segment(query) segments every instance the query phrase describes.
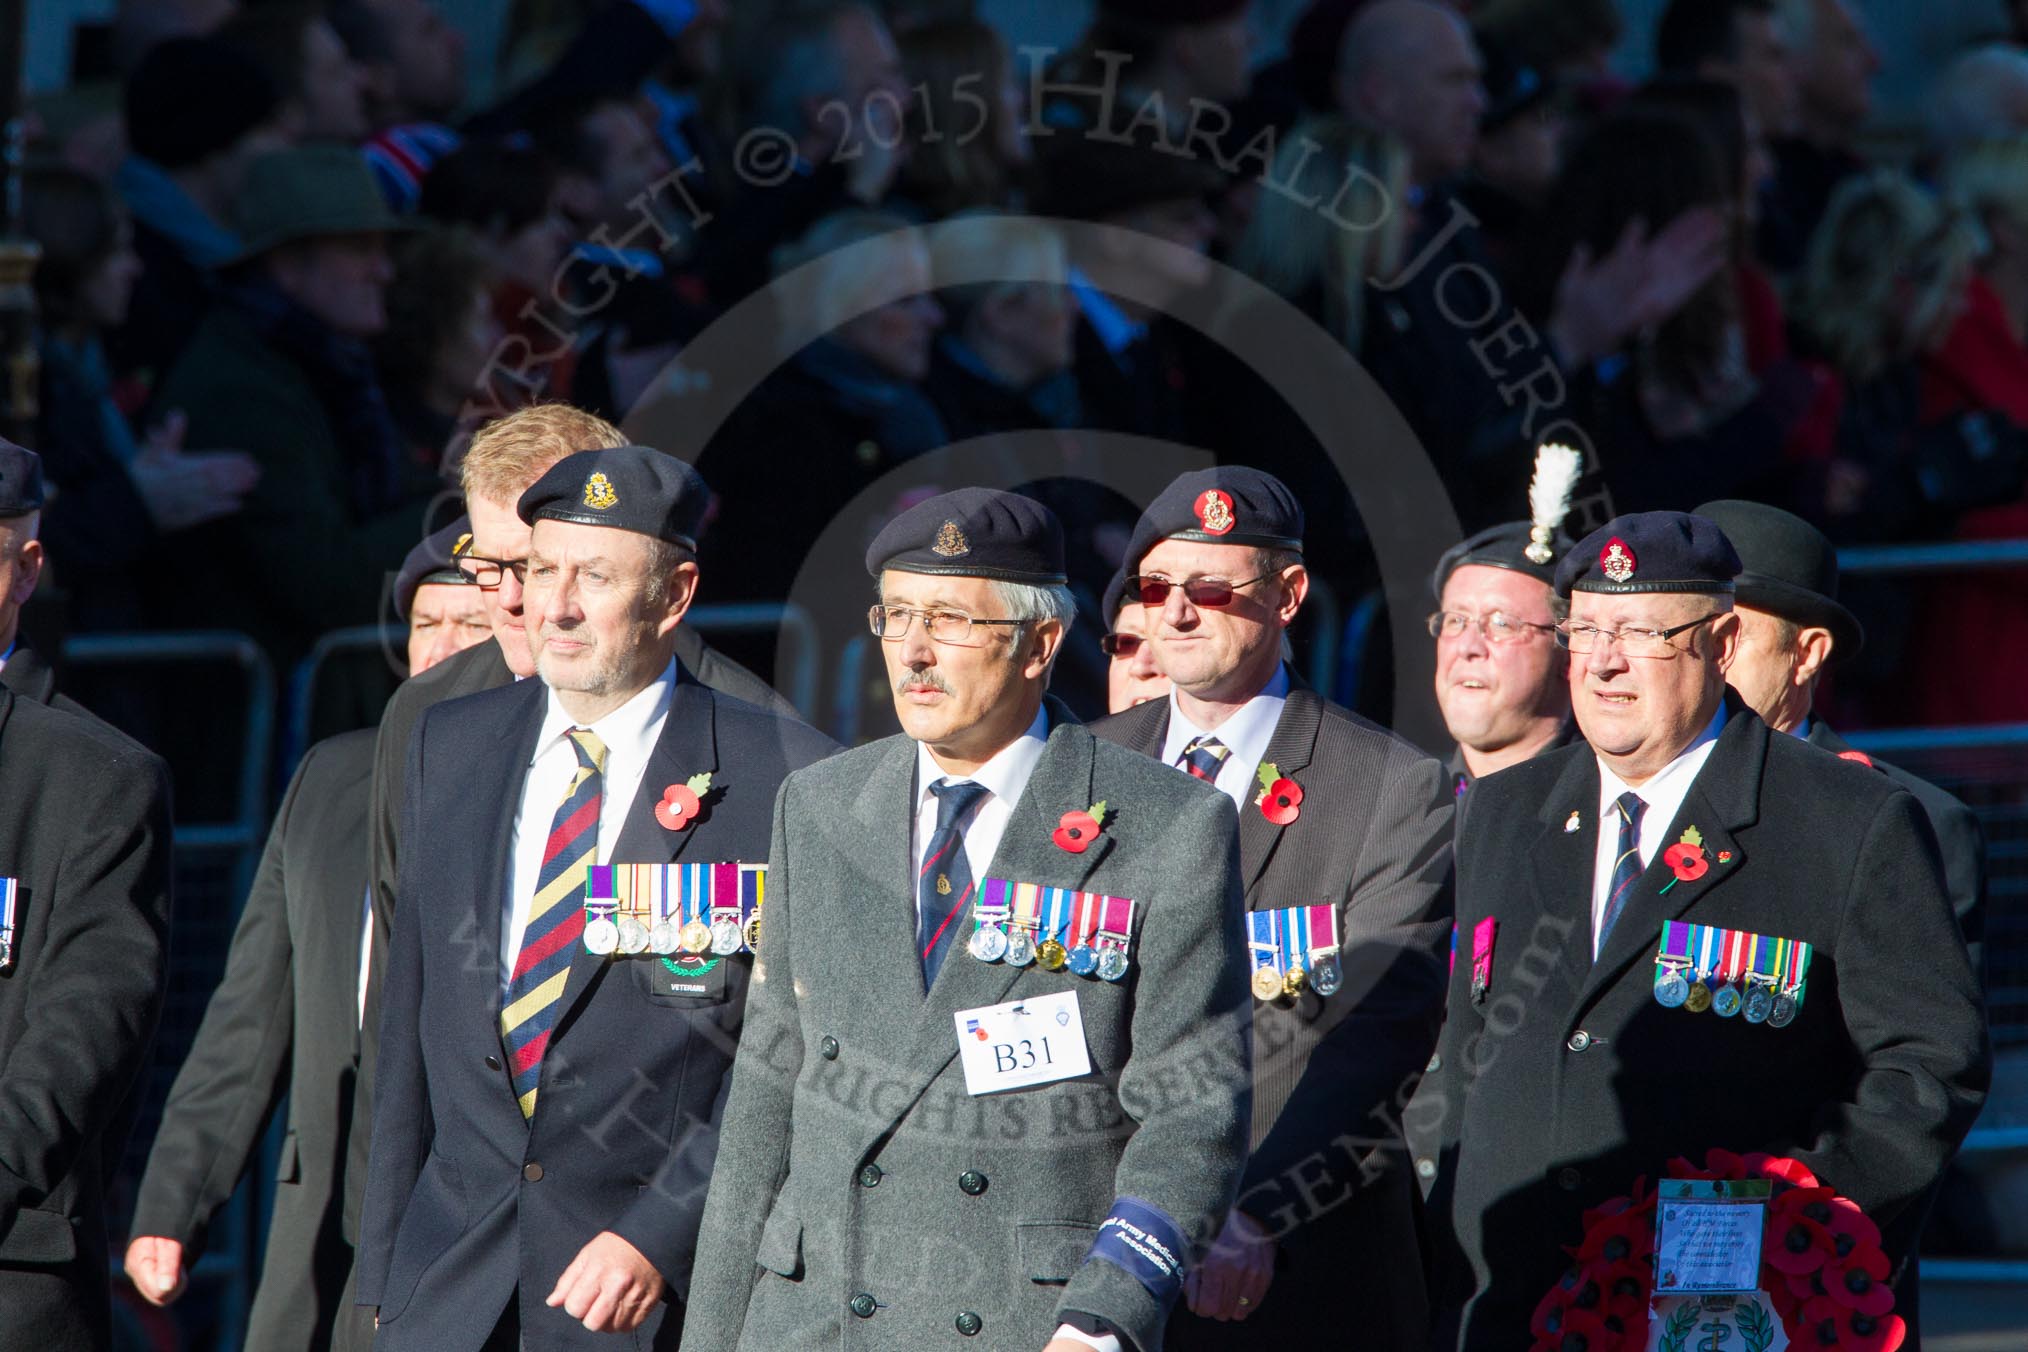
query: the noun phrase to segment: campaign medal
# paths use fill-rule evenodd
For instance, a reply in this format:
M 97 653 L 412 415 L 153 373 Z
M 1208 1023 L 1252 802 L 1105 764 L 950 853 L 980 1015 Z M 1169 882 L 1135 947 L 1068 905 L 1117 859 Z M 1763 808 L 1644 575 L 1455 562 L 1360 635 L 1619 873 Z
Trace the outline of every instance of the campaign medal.
M 615 952 L 619 942 L 619 932 L 613 918 L 618 906 L 617 899 L 597 899 L 587 898 L 584 904 L 586 915 L 583 937 L 586 950 L 601 957 Z
M 1763 1024 L 1771 1014 L 1775 1000 L 1772 975 L 1767 970 L 1776 941 L 1756 933 L 1753 937 L 1749 962 L 1748 985 L 1743 1016 L 1749 1024 Z
M 681 878 L 671 879 L 669 870 L 655 869 L 652 881 L 652 914 L 655 918 L 649 934 L 649 950 L 658 956 L 666 957 L 678 952 L 681 924 Z
M 1011 918 L 1004 961 L 1021 968 L 1034 964 L 1037 956 L 1036 938 L 1040 925 L 1039 911 L 1042 889 L 1034 883 L 1011 884 Z
M 1695 977 L 1688 990 L 1683 1007 L 1693 1013 L 1701 1013 L 1710 1009 L 1713 1002 L 1713 993 L 1706 980 L 1712 975 L 1716 963 L 1719 938 L 1723 931 L 1710 926 L 1692 926 L 1693 937 L 1697 950 Z
M 757 909 L 746 921 L 743 927 L 743 939 L 748 950 L 757 953 L 761 936 L 761 914 Z
M 1684 974 L 1690 963 L 1689 954 L 1692 926 L 1679 920 L 1665 923 L 1660 949 L 1657 956 L 1654 984 L 1654 999 L 1666 1008 L 1680 1008 L 1686 1003 L 1690 987 Z
M 13 964 L 13 947 L 16 935 L 18 894 L 19 888 L 18 879 L 0 876 L 0 971 L 9 970 Z
M 1330 904 L 1310 906 L 1311 943 L 1310 986 L 1320 997 L 1329 998 L 1342 988 L 1342 972 L 1339 960 L 1339 945 L 1336 908 Z
M 618 922 L 618 935 L 619 951 L 627 955 L 637 955 L 647 950 L 650 938 L 649 928 L 635 915 L 623 915 Z
M 1000 880 L 988 880 L 979 890 L 973 905 L 974 930 L 967 945 L 969 953 L 978 961 L 989 963 L 998 962 L 1005 956 L 1008 945 L 1005 923 L 1009 913 L 1008 884 Z
M 1246 913 L 1247 943 L 1251 973 L 1250 987 L 1255 998 L 1262 1001 L 1270 1001 L 1278 997 L 1281 991 L 1282 977 L 1273 930 L 1275 911 L 1257 911 Z
M 1124 978 L 1130 967 L 1128 948 L 1131 938 L 1134 901 L 1127 898 L 1103 897 L 1098 942 L 1100 950 L 1096 973 L 1107 982 L 1118 982 Z
M 1062 940 L 1069 924 L 1072 895 L 1067 889 L 1049 888 L 1044 893 L 1045 912 L 1040 932 L 1049 936 L 1037 945 L 1036 960 L 1044 968 L 1051 971 L 1063 971 L 1068 965 L 1068 952 Z
M 1308 984 L 1308 975 L 1304 964 L 1307 958 L 1307 908 L 1295 907 L 1276 912 L 1279 919 L 1279 944 L 1284 964 L 1284 972 L 1280 994 L 1289 999 L 1293 999 L 1300 995 Z
M 1095 893 L 1075 893 L 1075 916 L 1071 937 L 1073 942 L 1068 956 L 1067 965 L 1072 974 L 1083 977 L 1094 976 L 1098 965 L 1098 954 L 1091 941 L 1097 927 L 1099 899 Z
M 1725 1018 L 1733 1017 L 1740 1013 L 1745 1000 L 1737 984 L 1741 978 L 1741 964 L 1744 954 L 1745 931 L 1730 931 L 1720 945 L 1725 956 L 1722 971 L 1724 984 L 1714 993 L 1712 1007 L 1714 1013 Z
M 1787 961 L 1779 974 L 1781 988 L 1768 1018 L 1768 1025 L 1772 1027 L 1784 1027 L 1793 1022 L 1799 1013 L 1806 989 L 1807 970 L 1812 956 L 1812 945 L 1797 941 L 1783 940 L 1788 947 Z
M 736 864 L 715 864 L 711 866 L 712 888 L 709 927 L 709 947 L 714 956 L 731 956 L 740 950 L 743 940 L 741 921 L 744 913 L 743 886 L 747 877 L 744 866 Z

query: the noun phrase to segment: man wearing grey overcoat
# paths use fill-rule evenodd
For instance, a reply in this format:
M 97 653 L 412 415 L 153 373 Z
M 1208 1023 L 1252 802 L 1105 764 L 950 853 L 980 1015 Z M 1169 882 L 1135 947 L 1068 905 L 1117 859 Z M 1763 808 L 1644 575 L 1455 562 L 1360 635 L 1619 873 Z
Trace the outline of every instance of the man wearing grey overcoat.
M 1157 1351 L 1185 1272 L 1223 1222 L 1244 1160 L 1250 1097 L 1235 825 L 1229 803 L 1207 787 L 1094 738 L 1042 692 L 1074 612 L 1063 586 L 1062 529 L 1043 506 L 1010 493 L 968 488 L 911 507 L 880 533 L 867 557 L 881 594 L 871 613 L 905 732 L 790 775 L 777 800 L 760 949 L 694 1270 L 683 1352 L 988 1348 L 1016 1352 Z M 1088 1051 L 1090 1071 L 998 1092 L 959 1041 L 995 1029 L 993 1006 L 1050 1011 Z M 1023 929 L 1020 906 L 1006 925 L 979 910 L 995 879 L 1134 901 L 1124 951 L 1082 942 L 1079 921 Z

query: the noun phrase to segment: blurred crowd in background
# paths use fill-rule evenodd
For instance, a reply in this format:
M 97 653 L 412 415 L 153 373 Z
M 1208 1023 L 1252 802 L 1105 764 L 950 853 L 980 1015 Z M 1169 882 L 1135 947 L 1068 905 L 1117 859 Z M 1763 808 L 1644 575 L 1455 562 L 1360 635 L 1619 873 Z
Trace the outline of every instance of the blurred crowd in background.
M 1661 14 L 1648 73 L 1631 81 L 1609 61 L 1625 31 L 1615 0 L 1315 0 L 1265 65 L 1247 0 L 1102 0 L 1083 39 L 1063 51 L 1020 50 L 962 0 L 520 0 L 495 98 L 476 102 L 463 37 L 428 0 L 144 0 L 75 35 L 71 86 L 34 102 L 23 217 L 40 248 L 41 453 L 56 491 L 42 527 L 58 603 L 29 616 L 30 633 L 234 628 L 254 636 L 284 672 L 327 630 L 386 619 L 387 580 L 425 532 L 455 514 L 455 462 L 474 425 L 530 401 L 562 399 L 620 421 L 670 392 L 686 348 L 776 278 L 809 268 L 808 306 L 777 331 L 821 334 L 768 362 L 765 381 L 692 453 L 719 501 L 702 553 L 706 602 L 788 598 L 812 539 L 879 523 L 928 483 L 893 471 L 971 438 L 1053 434 L 1059 472 L 1038 490 L 1067 522 L 1079 597 L 1095 612 L 1140 504 L 1095 482 L 1137 435 L 1269 469 L 1298 487 L 1310 512 L 1311 570 L 1349 604 L 1380 580 L 1342 465 L 1365 448 L 1323 445 L 1259 371 L 1183 314 L 1227 267 L 1258 285 L 1224 290 L 1221 313 L 1286 303 L 1358 360 L 1440 474 L 1459 533 L 1524 515 L 1528 465 L 1545 436 L 1583 445 L 1594 517 L 1745 496 L 1792 509 L 1845 545 L 2028 536 L 2028 5 L 1993 4 L 1993 33 L 1938 71 L 1919 134 L 1873 135 L 1876 42 L 1849 0 L 1673 0 Z M 2028 647 L 2028 592 L 2008 573 L 1853 591 L 1878 639 L 1827 699 L 1852 722 L 1963 723 L 2028 720 L 2014 649 Z M 1097 714 L 1103 659 L 1090 641 L 1064 692 Z M 1385 718 L 1389 692 L 1371 675 L 1345 696 Z M 968 229 L 894 236 L 957 216 Z

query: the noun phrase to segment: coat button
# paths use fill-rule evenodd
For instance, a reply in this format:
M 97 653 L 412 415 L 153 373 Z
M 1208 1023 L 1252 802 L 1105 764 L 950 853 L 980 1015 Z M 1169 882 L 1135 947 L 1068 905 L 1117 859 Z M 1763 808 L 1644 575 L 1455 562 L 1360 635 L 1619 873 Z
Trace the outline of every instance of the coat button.
M 984 1193 L 989 1185 L 986 1176 L 975 1170 L 969 1170 L 961 1174 L 957 1184 L 966 1195 L 975 1197 Z
M 1441 1053 L 1434 1053 L 1430 1058 L 1426 1066 L 1427 1073 L 1436 1073 L 1441 1069 L 1442 1065 Z
M 839 1054 L 839 1044 L 834 1036 L 826 1035 L 819 1042 L 819 1053 L 825 1060 L 836 1060 Z
M 544 1167 L 538 1162 L 530 1162 L 524 1166 L 522 1173 L 525 1180 L 529 1182 L 540 1182 L 544 1176 Z
M 1426 1157 L 1416 1159 L 1415 1168 L 1417 1176 L 1425 1181 L 1435 1179 L 1437 1168 L 1435 1161 Z
M 1566 1044 L 1569 1050 L 1574 1053 L 1581 1053 L 1587 1050 L 1594 1040 L 1586 1030 L 1580 1029 L 1570 1035 Z
M 883 1171 L 879 1165 L 872 1163 L 867 1163 L 859 1172 L 857 1182 L 864 1188 L 872 1188 L 877 1186 L 883 1177 Z
M 983 1320 L 976 1312 L 966 1311 L 961 1313 L 956 1317 L 955 1326 L 960 1334 L 967 1337 L 975 1336 L 981 1332 L 983 1327 Z
M 502 1063 L 498 1057 L 488 1054 L 484 1059 L 484 1063 L 489 1070 L 498 1071 L 502 1069 Z
M 871 1318 L 877 1309 L 877 1302 L 870 1294 L 861 1292 L 852 1297 L 849 1303 L 849 1308 L 852 1314 L 862 1319 Z
M 1557 1171 L 1555 1178 L 1558 1187 L 1566 1191 L 1576 1191 L 1582 1183 L 1582 1175 L 1578 1170 L 1572 1167 L 1565 1167 Z

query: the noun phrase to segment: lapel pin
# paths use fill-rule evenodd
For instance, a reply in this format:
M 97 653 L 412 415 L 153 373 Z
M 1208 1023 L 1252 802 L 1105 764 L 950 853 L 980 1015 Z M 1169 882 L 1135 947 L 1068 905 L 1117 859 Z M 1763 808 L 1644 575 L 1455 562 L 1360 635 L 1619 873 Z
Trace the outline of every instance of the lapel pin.
M 1565 833 L 1577 833 L 1581 828 L 1581 815 L 1579 811 L 1573 810 L 1565 821 L 1564 828 Z
M 685 829 L 701 813 L 701 796 L 710 790 L 712 776 L 708 771 L 691 777 L 685 783 L 668 785 L 654 810 L 656 821 L 667 830 L 678 831 Z

